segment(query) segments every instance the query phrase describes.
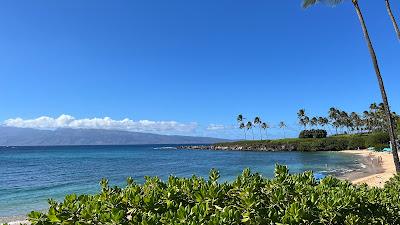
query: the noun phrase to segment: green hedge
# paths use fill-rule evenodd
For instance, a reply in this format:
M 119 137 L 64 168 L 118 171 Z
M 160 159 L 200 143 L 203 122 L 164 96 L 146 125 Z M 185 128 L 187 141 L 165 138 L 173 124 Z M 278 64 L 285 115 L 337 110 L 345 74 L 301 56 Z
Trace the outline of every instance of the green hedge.
M 216 146 L 231 147 L 236 147 L 241 146 L 245 150 L 263 150 L 263 149 L 275 151 L 280 151 L 284 150 L 289 151 L 336 151 L 352 149 L 365 149 L 369 147 L 377 147 L 381 148 L 382 146 L 389 147 L 389 135 L 386 133 L 373 133 L 371 134 L 363 134 L 343 135 L 335 136 L 324 138 L 298 138 L 274 140 L 256 141 L 245 141 L 226 143 L 215 144 Z
M 383 145 L 389 146 L 390 138 L 388 134 L 389 133 L 378 132 L 380 133 L 374 133 L 373 135 L 369 135 L 366 141 L 366 145 L 370 146 Z
M 300 143 L 298 149 L 300 151 L 338 151 L 343 150 L 350 149 L 350 145 L 349 140 L 345 139 L 329 138 L 325 138 L 327 139 L 319 139 L 315 141 L 312 142 Z
M 316 129 L 313 129 L 309 130 L 304 130 L 300 132 L 299 137 L 300 138 L 326 138 L 327 136 L 327 132 L 326 130 Z
M 49 201 L 50 207 L 47 213 L 33 212 L 29 214 L 29 221 L 34 225 L 67 224 L 78 224 L 82 225 L 97 224 L 146 224 L 150 225 L 173 224 L 187 224 L 191 225 L 204 224 L 216 225 L 223 224 L 245 224 L 249 225 L 264 224 L 344 224 L 348 225 L 357 224 L 400 224 L 400 177 L 396 176 L 381 189 L 353 185 L 346 181 L 342 181 L 332 177 L 327 177 L 317 182 L 312 172 L 290 175 L 287 167 L 278 165 L 275 169 L 275 178 L 268 179 L 256 173 L 246 170 L 231 183 L 218 183 L 219 174 L 216 170 L 212 170 L 208 180 L 199 177 L 185 178 L 170 177 L 165 183 L 157 178 L 146 178 L 146 182 L 142 185 L 134 183 L 130 178 L 125 188 L 109 187 L 106 180 L 101 181 L 101 192 L 94 195 L 68 195 L 63 202 Z

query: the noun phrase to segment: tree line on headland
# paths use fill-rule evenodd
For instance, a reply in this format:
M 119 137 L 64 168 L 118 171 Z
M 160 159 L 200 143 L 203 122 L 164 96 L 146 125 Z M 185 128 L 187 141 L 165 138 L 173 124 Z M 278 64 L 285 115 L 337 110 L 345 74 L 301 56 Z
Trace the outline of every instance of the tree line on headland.
M 331 135 L 348 134 L 355 134 L 377 132 L 387 132 L 389 128 L 388 127 L 385 118 L 385 111 L 383 103 L 371 103 L 368 109 L 361 113 L 353 112 L 349 112 L 333 107 L 330 108 L 326 116 L 308 116 L 305 109 L 300 109 L 297 114 L 298 123 L 304 130 L 311 129 L 329 129 Z M 239 129 L 244 130 L 244 136 L 246 140 L 248 132 L 251 132 L 254 140 L 254 128 L 258 128 L 260 132 L 259 139 L 263 141 L 263 137 L 267 138 L 267 130 L 272 127 L 269 123 L 263 122 L 259 116 L 257 116 L 252 120 L 248 120 L 241 114 L 239 114 L 236 119 L 238 124 Z M 276 126 L 284 130 L 288 127 L 284 121 L 282 121 Z M 400 121 L 400 116 L 393 112 L 391 112 L 394 121 Z M 265 136 L 263 136 L 261 130 L 265 130 Z M 398 127 L 396 123 L 394 127 Z

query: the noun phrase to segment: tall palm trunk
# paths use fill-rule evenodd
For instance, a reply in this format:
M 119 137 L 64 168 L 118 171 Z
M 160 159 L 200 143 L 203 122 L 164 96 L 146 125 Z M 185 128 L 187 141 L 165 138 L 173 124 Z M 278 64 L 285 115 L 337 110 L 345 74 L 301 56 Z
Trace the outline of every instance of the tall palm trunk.
M 384 85 L 382 77 L 380 71 L 376 55 L 370 39 L 369 35 L 363 16 L 357 0 L 352 0 L 354 6 L 361 24 L 365 39 L 367 43 L 375 71 L 379 85 L 384 106 L 385 109 L 387 122 L 389 126 L 389 132 L 390 140 L 392 144 L 392 151 L 396 172 L 399 173 L 400 171 L 400 165 L 396 140 L 394 126 L 394 122 L 391 114 L 389 105 Z
M 386 4 L 386 6 L 387 10 L 392 22 L 396 33 L 399 40 L 400 40 L 400 31 L 398 25 L 394 16 L 392 12 L 389 0 L 385 0 Z

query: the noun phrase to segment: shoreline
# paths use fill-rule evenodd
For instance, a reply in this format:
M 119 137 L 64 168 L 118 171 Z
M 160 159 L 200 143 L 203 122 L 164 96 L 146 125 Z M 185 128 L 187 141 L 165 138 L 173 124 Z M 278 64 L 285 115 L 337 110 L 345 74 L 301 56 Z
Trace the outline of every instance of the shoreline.
M 391 152 L 377 152 L 369 150 L 343 150 L 342 153 L 355 155 L 361 157 L 362 163 L 366 166 L 358 171 L 348 173 L 338 177 L 338 178 L 348 180 L 354 184 L 366 184 L 371 187 L 383 187 L 386 182 L 395 175 L 395 168 Z
M 338 174 L 334 176 L 340 179 L 347 180 L 356 185 L 362 184 L 366 184 L 371 187 L 377 187 L 381 188 L 395 173 L 395 169 L 392 154 L 387 152 L 376 152 L 369 150 L 363 149 L 365 150 L 349 150 L 335 151 L 341 153 L 354 155 L 358 156 L 360 161 L 359 163 L 364 166 L 358 170 L 344 174 Z M 0 217 L 0 224 L 4 223 L 8 223 L 9 225 L 30 224 L 26 219 L 26 216 L 12 216 L 10 217 Z M 230 150 L 228 149 L 222 149 L 225 150 Z
M 371 187 L 383 187 L 386 182 L 395 175 L 395 168 L 391 152 L 378 152 L 366 149 L 362 149 L 358 150 L 339 150 L 333 152 L 337 152 L 354 155 L 358 156 L 361 161 L 361 165 L 365 166 L 356 171 L 349 172 L 345 174 L 335 174 L 334 176 L 340 179 L 347 180 L 354 184 L 366 184 Z M 236 145 L 232 146 L 212 145 L 196 145 L 194 146 L 178 146 L 177 149 L 186 150 L 200 150 L 223 151 L 253 151 L 264 152 L 287 151 L 294 151 L 294 149 L 282 150 L 283 146 L 275 148 L 260 148 L 254 149 L 253 146 L 246 146 Z

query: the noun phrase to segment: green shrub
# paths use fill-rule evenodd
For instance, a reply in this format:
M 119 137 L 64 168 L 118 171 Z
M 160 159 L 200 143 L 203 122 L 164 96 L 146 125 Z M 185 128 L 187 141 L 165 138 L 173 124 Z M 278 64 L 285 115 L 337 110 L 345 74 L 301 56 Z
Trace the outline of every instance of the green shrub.
M 247 169 L 231 183 L 218 183 L 219 174 L 216 170 L 212 170 L 208 180 L 198 177 L 184 178 L 170 177 L 166 183 L 157 178 L 146 178 L 146 182 L 142 185 L 134 183 L 132 179 L 128 179 L 126 187 L 122 189 L 117 187 L 111 188 L 106 180 L 101 181 L 101 193 L 93 195 L 68 195 L 63 202 L 49 201 L 50 206 L 47 213 L 32 212 L 28 216 L 33 225 L 68 224 L 151 224 L 157 225 L 166 224 L 187 224 L 191 225 L 204 224 L 218 225 L 223 224 L 237 225 L 242 224 L 252 225 L 261 224 L 364 224 L 400 224 L 399 212 L 400 208 L 400 178 L 397 176 L 389 181 L 385 187 L 381 189 L 364 186 L 355 186 L 346 181 L 342 181 L 332 177 L 327 177 L 319 181 L 315 179 L 312 171 L 293 175 L 289 174 L 287 167 L 278 165 L 275 169 L 275 178 L 267 179 L 256 173 L 252 173 Z
M 304 130 L 300 132 L 299 137 L 300 138 L 325 138 L 327 137 L 327 133 L 326 130 L 316 129 L 318 130 L 313 129 L 311 130 Z
M 337 138 L 327 138 L 325 141 L 326 148 L 325 150 L 333 151 L 337 151 L 349 149 L 348 146 L 348 141 L 347 139 Z
M 383 144 L 384 144 L 388 145 L 390 141 L 390 137 L 389 137 L 388 133 L 382 132 L 379 132 L 375 133 L 368 135 L 366 140 L 366 144 L 368 147 L 372 147 L 376 145 Z
M 349 149 L 349 141 L 346 139 L 330 138 L 326 138 L 324 139 L 320 139 L 310 142 L 304 142 L 300 143 L 297 150 L 302 151 L 337 151 Z
M 315 145 L 317 145 L 313 142 L 302 142 L 298 144 L 297 149 L 299 151 L 315 151 L 314 148 L 315 150 Z
M 363 149 L 367 148 L 366 141 L 364 137 L 360 136 L 353 136 L 355 137 L 350 137 L 348 147 L 348 149 Z

